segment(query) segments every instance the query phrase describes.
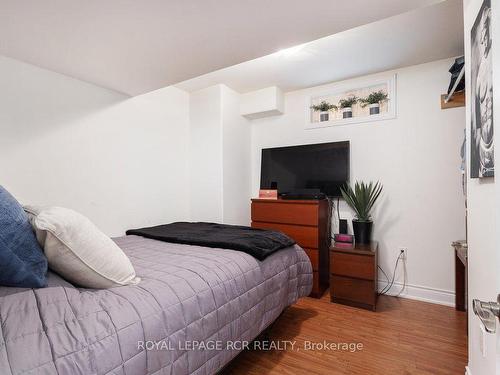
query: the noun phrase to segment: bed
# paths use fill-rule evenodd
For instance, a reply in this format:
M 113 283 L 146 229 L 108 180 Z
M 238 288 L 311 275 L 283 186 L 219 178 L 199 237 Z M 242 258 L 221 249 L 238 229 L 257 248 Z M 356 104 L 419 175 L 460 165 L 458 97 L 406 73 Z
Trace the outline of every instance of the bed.
M 131 260 L 137 274 L 143 281 L 138 285 L 99 290 L 77 288 L 54 274 L 49 274 L 49 287 L 40 289 L 28 289 L 0 287 L 0 374 L 176 374 L 213 374 L 222 368 L 241 351 L 233 342 L 253 340 L 276 319 L 285 308 L 310 293 L 312 286 L 312 266 L 305 252 L 297 245 L 280 250 L 261 262 L 247 254 L 237 251 L 162 242 L 133 235 L 113 239 Z M 200 343 L 205 343 L 194 350 L 188 350 Z

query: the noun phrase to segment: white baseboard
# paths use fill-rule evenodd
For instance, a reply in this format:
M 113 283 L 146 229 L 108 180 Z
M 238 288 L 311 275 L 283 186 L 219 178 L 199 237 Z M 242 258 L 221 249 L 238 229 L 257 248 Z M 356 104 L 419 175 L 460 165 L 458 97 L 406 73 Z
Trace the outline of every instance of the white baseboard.
M 455 307 L 455 292 L 444 290 L 414 285 L 406 285 L 405 290 L 398 296 L 400 297 L 438 304 Z M 403 284 L 395 281 L 387 294 L 392 295 L 396 295 L 401 291 Z M 388 284 L 384 281 L 379 281 L 379 292 Z

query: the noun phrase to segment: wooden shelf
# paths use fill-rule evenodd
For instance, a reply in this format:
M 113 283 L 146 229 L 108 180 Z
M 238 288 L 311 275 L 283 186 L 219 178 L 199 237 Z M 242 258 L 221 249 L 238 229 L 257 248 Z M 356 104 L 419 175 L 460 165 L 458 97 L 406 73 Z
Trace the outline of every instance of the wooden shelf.
M 459 92 L 455 92 L 447 103 L 445 103 L 445 100 L 447 96 L 447 94 L 445 94 L 441 95 L 441 109 L 447 109 L 452 108 L 461 107 L 465 106 L 465 90 Z

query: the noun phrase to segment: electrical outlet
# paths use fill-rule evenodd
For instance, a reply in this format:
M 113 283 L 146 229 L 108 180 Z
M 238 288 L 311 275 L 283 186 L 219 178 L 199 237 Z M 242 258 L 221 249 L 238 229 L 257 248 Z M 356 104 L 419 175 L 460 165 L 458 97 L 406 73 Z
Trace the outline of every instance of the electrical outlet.
M 407 259 L 407 255 L 408 249 L 409 248 L 402 246 L 399 247 L 400 255 L 402 252 L 403 256 L 402 254 L 402 259 L 405 260 Z

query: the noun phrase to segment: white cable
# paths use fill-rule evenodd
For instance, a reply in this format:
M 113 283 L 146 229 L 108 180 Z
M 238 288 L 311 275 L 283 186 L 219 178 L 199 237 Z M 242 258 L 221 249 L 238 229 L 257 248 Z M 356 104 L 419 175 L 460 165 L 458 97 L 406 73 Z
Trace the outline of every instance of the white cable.
M 406 287 L 407 279 L 407 274 L 406 259 L 404 259 L 403 262 L 403 272 L 404 276 L 402 289 L 399 292 L 396 296 L 397 297 L 398 297 L 402 294 Z
M 398 256 L 397 258 L 392 277 L 392 279 L 389 283 L 389 280 L 387 276 L 381 267 L 379 267 L 384 275 L 385 275 L 387 280 L 387 284 L 382 290 L 379 294 L 380 295 L 385 295 L 389 296 L 398 297 L 402 294 L 406 287 L 407 281 L 407 276 L 406 259 L 402 257 L 404 253 L 401 252 Z M 403 262 L 403 284 L 401 290 L 396 294 L 395 295 L 391 294 L 387 294 L 394 284 L 397 268 L 400 260 L 404 261 Z
M 393 271 L 392 278 L 391 282 L 386 285 L 380 293 L 380 295 L 386 295 L 386 294 L 392 287 L 394 283 L 397 269 L 398 264 L 401 258 L 402 254 L 400 253 L 396 260 L 396 263 Z

